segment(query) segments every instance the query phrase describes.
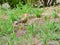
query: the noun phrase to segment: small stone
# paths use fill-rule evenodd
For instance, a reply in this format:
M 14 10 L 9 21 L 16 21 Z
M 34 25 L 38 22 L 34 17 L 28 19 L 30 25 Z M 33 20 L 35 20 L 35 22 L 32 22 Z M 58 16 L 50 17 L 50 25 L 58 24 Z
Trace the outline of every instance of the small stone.
M 13 23 L 17 25 L 19 23 L 17 21 L 13 21 L 15 22 Z
M 7 3 L 3 3 L 2 6 L 3 9 L 9 9 L 10 7 L 11 6 Z
M 48 44 L 46 45 L 58 45 L 60 44 L 56 41 L 51 41 L 46 43 Z
M 45 45 L 43 44 L 45 43 L 42 42 L 38 43 L 38 45 Z
M 60 41 L 60 36 L 55 40 Z

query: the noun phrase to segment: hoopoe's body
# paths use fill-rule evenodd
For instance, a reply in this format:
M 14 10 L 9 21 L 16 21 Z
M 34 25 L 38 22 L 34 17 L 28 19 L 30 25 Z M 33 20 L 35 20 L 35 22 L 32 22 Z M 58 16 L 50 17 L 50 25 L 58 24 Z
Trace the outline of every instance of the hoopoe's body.
M 25 17 L 21 18 L 22 19 L 18 22 L 21 23 L 25 23 L 26 22 L 28 18 L 28 14 L 24 14 L 23 16 Z

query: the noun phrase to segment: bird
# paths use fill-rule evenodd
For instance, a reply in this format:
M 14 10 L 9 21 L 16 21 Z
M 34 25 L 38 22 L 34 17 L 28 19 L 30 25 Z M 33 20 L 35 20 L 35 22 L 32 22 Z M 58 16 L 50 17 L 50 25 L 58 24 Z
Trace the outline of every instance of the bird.
M 24 17 L 19 20 L 19 23 L 26 23 L 28 19 L 28 14 L 23 14 Z

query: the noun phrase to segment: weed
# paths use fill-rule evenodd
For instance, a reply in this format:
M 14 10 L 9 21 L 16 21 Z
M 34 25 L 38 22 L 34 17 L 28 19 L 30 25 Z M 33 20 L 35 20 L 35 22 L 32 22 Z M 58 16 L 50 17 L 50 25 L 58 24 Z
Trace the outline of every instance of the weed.
M 55 10 L 54 12 L 53 10 L 52 14 L 52 18 L 56 18 L 58 15 Z
M 43 10 L 39 10 L 39 8 L 34 8 L 36 9 L 32 9 L 33 14 L 37 15 L 35 16 L 37 17 L 41 17 L 41 14 L 45 11 Z
M 47 25 L 48 29 L 53 31 L 54 32 L 58 30 L 59 29 L 58 25 L 59 27 L 58 23 L 57 23 L 53 21 L 54 22 L 47 22 Z

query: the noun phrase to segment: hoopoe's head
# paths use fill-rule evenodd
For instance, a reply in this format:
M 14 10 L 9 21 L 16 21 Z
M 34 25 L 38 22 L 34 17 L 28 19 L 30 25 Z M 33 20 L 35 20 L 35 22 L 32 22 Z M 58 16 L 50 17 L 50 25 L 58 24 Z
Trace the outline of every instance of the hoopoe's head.
M 26 18 L 28 17 L 28 14 L 26 14 L 22 15 Z

